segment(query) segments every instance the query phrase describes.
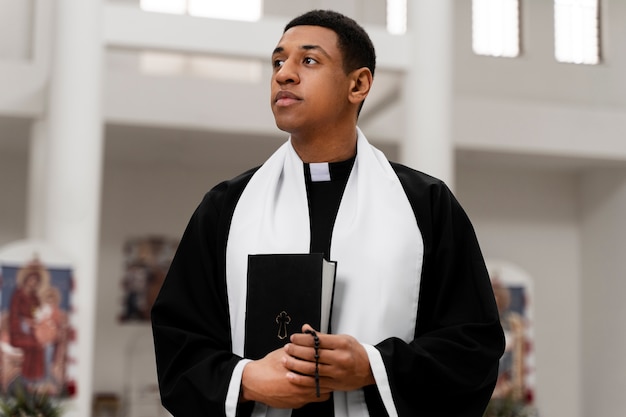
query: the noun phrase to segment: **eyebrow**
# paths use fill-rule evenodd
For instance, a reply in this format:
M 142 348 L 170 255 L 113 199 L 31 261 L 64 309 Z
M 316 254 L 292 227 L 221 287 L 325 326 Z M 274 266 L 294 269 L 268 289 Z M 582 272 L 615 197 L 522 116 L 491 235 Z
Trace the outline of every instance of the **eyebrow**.
M 321 46 L 317 45 L 310 45 L 306 44 L 301 46 L 300 47 L 299 49 L 308 51 L 309 50 L 315 50 L 319 51 L 324 55 L 329 58 L 331 58 L 330 56 Z M 273 55 L 284 52 L 284 48 L 279 46 L 275 48 L 272 55 Z

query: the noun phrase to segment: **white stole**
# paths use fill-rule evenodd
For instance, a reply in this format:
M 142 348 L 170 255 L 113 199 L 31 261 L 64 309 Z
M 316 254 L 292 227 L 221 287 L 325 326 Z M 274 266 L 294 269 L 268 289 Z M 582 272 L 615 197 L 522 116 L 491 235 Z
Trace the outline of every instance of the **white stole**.
M 357 156 L 342 198 L 332 234 L 330 258 L 337 262 L 336 285 L 332 322 L 333 334 L 350 334 L 366 347 L 378 388 L 390 416 L 397 415 L 381 357 L 372 346 L 390 337 L 397 337 L 407 342 L 413 339 L 417 313 L 420 280 L 423 256 L 423 240 L 414 215 L 400 181 L 382 152 L 370 145 L 364 135 L 358 129 Z M 248 254 L 271 253 L 305 253 L 309 251 L 310 239 L 309 216 L 303 164 L 288 140 L 255 173 L 244 190 L 235 209 L 227 242 L 226 263 L 227 285 L 234 353 L 243 357 L 245 320 L 247 265 Z M 368 416 L 362 390 L 334 393 L 335 413 L 337 417 Z M 271 409 L 258 404 L 252 416 L 290 416 L 290 410 Z M 236 381 L 232 380 L 233 392 L 238 386 Z

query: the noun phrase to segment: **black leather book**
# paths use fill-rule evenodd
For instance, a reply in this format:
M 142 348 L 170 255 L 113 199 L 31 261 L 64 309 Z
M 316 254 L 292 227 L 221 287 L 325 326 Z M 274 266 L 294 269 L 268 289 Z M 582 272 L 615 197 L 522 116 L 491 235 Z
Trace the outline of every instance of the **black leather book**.
M 251 359 L 260 359 L 270 352 L 283 346 L 288 342 L 291 334 L 300 333 L 303 325 L 308 323 L 316 330 L 327 334 L 329 328 L 335 277 L 336 262 L 324 260 L 322 253 L 305 254 L 271 254 L 249 255 L 248 260 L 247 293 L 244 356 Z

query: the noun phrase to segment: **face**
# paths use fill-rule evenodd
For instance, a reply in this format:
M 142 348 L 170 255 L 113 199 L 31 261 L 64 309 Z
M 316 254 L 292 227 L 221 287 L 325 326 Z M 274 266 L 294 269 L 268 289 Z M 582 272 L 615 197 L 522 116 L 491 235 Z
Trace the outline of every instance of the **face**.
M 273 73 L 271 83 L 271 106 L 277 125 L 280 129 L 293 134 L 313 132 L 317 130 L 324 129 L 355 117 L 354 108 L 350 106 L 348 96 L 350 89 L 350 78 L 343 70 L 343 57 L 338 45 L 337 36 L 333 30 L 316 26 L 297 26 L 291 28 L 284 33 L 272 55 Z
M 35 274 L 31 273 L 25 278 L 24 285 L 25 290 L 31 292 L 36 290 L 39 284 L 40 280 L 39 274 Z

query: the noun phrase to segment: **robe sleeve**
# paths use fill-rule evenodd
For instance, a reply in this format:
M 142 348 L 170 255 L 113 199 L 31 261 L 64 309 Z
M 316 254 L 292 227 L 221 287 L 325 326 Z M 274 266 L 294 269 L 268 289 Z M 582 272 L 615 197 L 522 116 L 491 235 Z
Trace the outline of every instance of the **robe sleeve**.
M 242 358 L 232 353 L 229 313 L 223 257 L 225 252 L 225 238 L 231 213 L 225 201 L 231 189 L 224 182 L 208 192 L 192 216 L 182 237 L 166 278 L 152 309 L 151 314 L 159 386 L 162 403 L 175 417 L 224 416 L 227 396 L 232 404 L 232 389 L 229 397 L 229 387 L 233 373 Z M 237 410 L 239 415 L 248 414 L 245 405 Z
M 504 338 L 490 281 L 474 230 L 467 216 L 453 195 L 443 183 L 430 177 L 417 176 L 407 172 L 398 174 L 413 207 L 424 241 L 424 255 L 415 338 L 409 344 L 397 338 L 387 339 L 376 345 L 384 361 L 395 406 L 399 416 L 430 416 L 481 417 L 493 391 L 497 377 L 499 359 L 504 349 Z

